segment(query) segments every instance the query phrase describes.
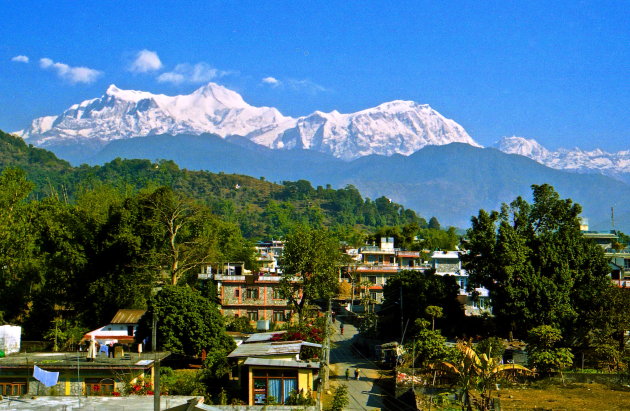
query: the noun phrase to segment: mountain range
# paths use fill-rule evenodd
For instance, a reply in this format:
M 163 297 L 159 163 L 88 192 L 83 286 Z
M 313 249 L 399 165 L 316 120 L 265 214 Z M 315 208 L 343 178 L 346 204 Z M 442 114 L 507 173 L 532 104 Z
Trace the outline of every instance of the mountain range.
M 629 152 L 607 153 L 602 151 L 562 150 L 554 152 L 546 149 L 533 140 L 516 137 L 503 138 L 494 148 L 483 148 L 456 122 L 446 118 L 426 104 L 397 100 L 351 114 L 317 112 L 298 118 L 284 116 L 276 108 L 251 106 L 237 93 L 212 82 L 187 95 L 168 96 L 109 87 L 103 96 L 71 106 L 61 114 L 37 119 L 27 128 L 16 133 L 33 145 L 49 149 L 72 163 L 101 164 L 116 158 L 170 159 L 187 168 L 265 177 L 273 181 L 307 179 L 316 184 L 355 185 L 365 195 L 374 198 L 384 195 L 427 216 L 435 215 L 448 224 L 467 226 L 471 216 L 481 208 L 497 209 L 501 202 L 510 201 L 519 195 L 529 198 L 531 184 L 549 183 L 555 186 L 562 196 L 570 197 L 582 205 L 594 228 L 610 228 L 610 208 L 617 207 L 615 222 L 630 228 L 630 186 L 623 183 L 630 174 Z
M 547 149 L 534 140 L 521 137 L 505 137 L 496 143 L 495 147 L 506 153 L 523 155 L 552 168 L 583 173 L 598 173 L 610 176 L 630 184 L 630 150 L 625 150 L 614 153 L 610 153 L 599 149 L 588 151 L 577 148 L 571 149 L 560 149 L 553 151 Z
M 86 161 L 111 141 L 160 134 L 199 134 L 210 133 L 223 138 L 234 135 L 241 136 L 257 144 L 274 149 L 310 149 L 348 160 L 371 154 L 391 155 L 396 154 L 409 155 L 425 146 L 461 142 L 479 146 L 460 125 L 446 118 L 428 106 L 409 101 L 393 101 L 365 110 L 350 114 L 316 112 L 307 116 L 296 118 L 284 116 L 275 108 L 250 106 L 238 93 L 213 83 L 209 83 L 188 95 L 168 96 L 139 91 L 122 90 L 111 84 L 103 96 L 73 105 L 58 116 L 36 118 L 29 127 L 16 133 L 33 145 L 50 149 L 75 164 Z

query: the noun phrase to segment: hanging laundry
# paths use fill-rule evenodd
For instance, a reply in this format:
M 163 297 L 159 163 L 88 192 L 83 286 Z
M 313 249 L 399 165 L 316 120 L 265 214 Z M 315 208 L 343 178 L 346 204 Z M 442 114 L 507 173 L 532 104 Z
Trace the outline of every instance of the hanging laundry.
M 34 365 L 33 377 L 42 383 L 44 386 L 49 387 L 56 385 L 58 381 L 59 372 L 51 372 L 44 370 Z

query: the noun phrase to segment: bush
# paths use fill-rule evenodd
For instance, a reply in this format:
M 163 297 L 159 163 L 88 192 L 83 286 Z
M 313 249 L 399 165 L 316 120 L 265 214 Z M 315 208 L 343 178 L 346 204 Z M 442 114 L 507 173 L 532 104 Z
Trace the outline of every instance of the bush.
M 343 411 L 349 403 L 349 398 L 348 389 L 347 385 L 340 385 L 335 388 L 334 396 L 331 405 L 329 409 L 331 411 Z
M 162 367 L 160 371 L 161 379 L 161 392 L 167 393 L 170 395 L 204 395 L 206 390 L 204 385 L 200 380 L 201 373 L 197 370 L 189 370 L 185 369 L 179 370 L 173 370 L 168 367 Z

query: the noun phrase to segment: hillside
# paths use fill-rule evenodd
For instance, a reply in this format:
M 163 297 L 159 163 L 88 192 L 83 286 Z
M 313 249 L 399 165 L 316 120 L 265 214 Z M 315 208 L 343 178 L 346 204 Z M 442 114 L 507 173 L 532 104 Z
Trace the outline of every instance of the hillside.
M 254 178 L 239 174 L 216 173 L 182 169 L 173 161 L 152 161 L 139 159 L 123 160 L 118 158 L 102 165 L 73 167 L 50 152 L 45 150 L 26 145 L 22 139 L 0 131 L 0 170 L 10 167 L 18 167 L 25 170 L 29 179 L 35 183 L 34 196 L 40 198 L 54 193 L 65 196 L 71 201 L 83 189 L 105 184 L 116 187 L 122 192 L 137 191 L 144 188 L 165 185 L 210 206 L 213 212 L 227 221 L 238 223 L 245 236 L 251 238 L 282 237 L 296 221 L 316 226 L 327 226 L 339 230 L 343 227 L 352 227 L 374 229 L 386 225 L 397 225 L 413 222 L 425 227 L 426 221 L 414 212 L 384 198 L 364 199 L 356 188 L 350 186 L 339 189 L 321 186 L 314 188 L 310 182 L 303 180 L 274 183 L 267 181 L 264 177 Z M 300 159 L 298 155 L 292 164 L 297 165 Z M 223 154 L 222 158 L 230 159 Z
M 548 183 L 554 186 L 563 197 L 571 198 L 583 206 L 583 216 L 588 218 L 593 229 L 607 230 L 612 228 L 610 224 L 610 208 L 616 208 L 615 227 L 630 232 L 630 213 L 625 211 L 630 200 L 630 186 L 612 178 L 595 174 L 581 174 L 549 168 L 521 155 L 507 154 L 492 148 L 480 148 L 460 143 L 426 147 L 409 156 L 395 155 L 389 157 L 373 155 L 346 162 L 325 154 L 309 150 L 272 150 L 237 139 L 222 139 L 215 136 L 164 135 L 114 141 L 91 160 L 95 165 L 116 157 L 161 158 L 160 153 L 187 168 L 262 176 L 271 181 L 306 179 L 317 185 L 330 184 L 334 187 L 356 186 L 363 195 L 373 198 L 384 196 L 425 216 L 436 216 L 445 224 L 468 227 L 471 215 L 476 215 L 479 209 L 498 209 L 502 202 L 510 202 L 518 195 L 529 198 L 532 184 Z

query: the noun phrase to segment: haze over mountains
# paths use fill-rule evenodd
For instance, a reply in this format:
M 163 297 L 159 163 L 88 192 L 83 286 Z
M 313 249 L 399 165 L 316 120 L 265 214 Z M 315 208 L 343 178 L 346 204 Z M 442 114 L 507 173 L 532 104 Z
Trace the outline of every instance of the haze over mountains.
M 593 228 L 610 229 L 610 207 L 616 207 L 616 225 L 630 228 L 630 186 L 619 181 L 630 181 L 630 151 L 609 154 L 599 150 L 589 152 L 580 150 L 549 151 L 534 141 L 515 137 L 503 139 L 497 146 L 501 151 L 491 148 L 483 148 L 456 122 L 446 118 L 427 105 L 397 100 L 351 114 L 317 112 L 300 118 L 285 117 L 276 108 L 251 106 L 237 93 L 211 82 L 188 95 L 168 96 L 139 91 L 123 90 L 111 85 L 103 96 L 74 105 L 59 115 L 40 118 L 18 133 L 29 143 L 49 149 L 70 162 L 98 164 L 118 158 L 172 159 L 185 168 L 261 176 L 274 181 L 306 179 L 316 184 L 355 185 L 365 195 L 374 198 L 384 195 L 426 216 L 437 216 L 444 223 L 467 227 L 471 216 L 481 208 L 497 209 L 501 202 L 510 201 L 519 195 L 529 198 L 531 184 L 552 183 L 563 197 L 570 197 L 581 204 Z M 592 175 L 564 172 L 559 169 L 587 173 Z M 610 175 L 617 180 L 591 173 Z

